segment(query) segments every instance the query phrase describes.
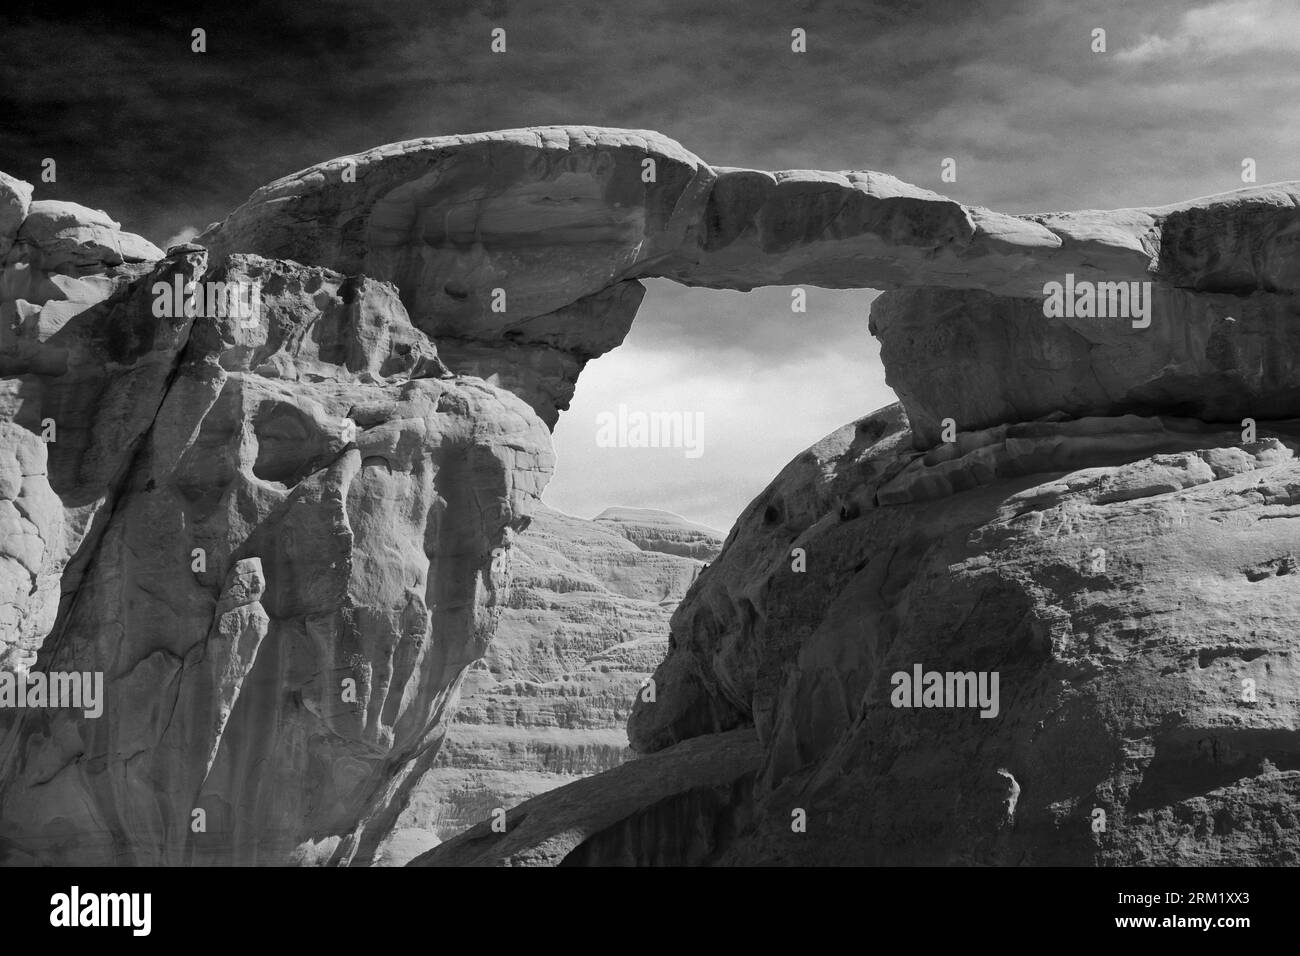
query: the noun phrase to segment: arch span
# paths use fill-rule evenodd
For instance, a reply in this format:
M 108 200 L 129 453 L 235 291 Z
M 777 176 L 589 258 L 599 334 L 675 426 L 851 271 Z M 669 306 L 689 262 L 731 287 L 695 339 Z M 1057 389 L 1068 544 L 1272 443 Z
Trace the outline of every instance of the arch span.
M 767 171 L 712 166 L 660 133 L 583 127 L 543 127 L 408 141 L 325 162 L 267 185 L 198 239 L 215 257 L 242 251 L 393 281 L 416 325 L 437 340 L 441 355 L 455 371 L 489 377 L 523 397 L 552 428 L 584 364 L 622 342 L 643 296 L 640 278 L 665 277 L 689 285 L 745 290 L 771 284 L 885 289 L 870 326 L 881 342 L 889 381 L 906 406 L 920 446 L 933 445 L 947 416 L 965 430 L 1061 413 L 1071 416 L 1166 411 L 1221 421 L 1264 408 L 1273 418 L 1300 414 L 1300 367 L 1267 343 L 1297 326 L 1291 294 L 1300 288 L 1300 188 L 1294 183 L 1257 187 L 1165 207 L 1012 216 L 962 204 L 879 172 Z M 1054 281 L 1071 291 L 1104 282 L 1103 291 L 1149 293 L 1147 323 L 1104 320 L 1096 315 L 1044 315 L 1044 288 Z

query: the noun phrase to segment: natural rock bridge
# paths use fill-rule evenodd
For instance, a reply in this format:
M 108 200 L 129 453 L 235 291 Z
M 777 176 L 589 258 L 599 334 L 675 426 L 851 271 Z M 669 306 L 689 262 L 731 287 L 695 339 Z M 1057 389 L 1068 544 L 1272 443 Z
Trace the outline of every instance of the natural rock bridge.
M 638 702 L 628 733 L 647 758 L 544 796 L 499 840 L 472 831 L 430 853 L 425 862 L 1224 862 L 1242 858 L 1297 862 L 1297 601 L 1289 573 L 1300 482 L 1293 417 L 1300 415 L 1298 185 L 1282 183 L 1159 208 L 1011 216 L 962 205 L 877 172 L 769 172 L 711 166 L 659 134 L 573 126 L 409 141 L 326 163 L 270 184 L 192 243 L 164 253 L 84 206 L 32 200 L 26 183 L 0 181 L 0 667 L 105 673 L 105 712 L 0 709 L 0 846 L 13 863 L 369 862 L 446 733 L 463 669 L 484 652 L 509 589 L 509 545 L 536 507 L 553 465 L 549 434 L 585 363 L 623 341 L 650 276 L 733 290 L 771 284 L 885 289 L 869 320 L 900 403 L 843 428 L 796 459 L 752 505 L 676 614 L 655 703 Z M 918 663 L 1000 671 L 1001 717 L 891 709 L 887 675 Z M 1151 283 L 1149 324 L 1044 310 L 1044 286 L 1069 283 Z M 258 286 L 260 321 L 209 313 L 158 315 L 153 288 L 177 279 Z M 1008 773 L 1018 784 L 1014 827 L 1003 812 Z M 1105 835 L 1087 826 L 1095 806 L 1111 815 Z M 1247 677 L 1261 689 L 1255 702 L 1233 691 Z M 790 830 L 792 808 L 805 811 L 806 833 Z

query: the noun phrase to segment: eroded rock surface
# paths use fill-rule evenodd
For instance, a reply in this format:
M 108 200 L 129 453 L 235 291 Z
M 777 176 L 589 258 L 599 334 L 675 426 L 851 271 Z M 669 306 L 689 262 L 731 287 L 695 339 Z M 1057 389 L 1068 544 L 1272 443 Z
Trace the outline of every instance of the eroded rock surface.
M 1011 216 L 968 206 L 875 172 L 760 171 L 710 165 L 657 132 L 550 127 L 409 141 L 324 163 L 265 186 L 197 242 L 162 252 L 95 209 L 33 198 L 28 184 L 0 179 L 0 670 L 103 672 L 105 713 L 0 708 L 0 854 L 15 863 L 373 863 L 436 763 L 464 681 L 466 754 L 499 754 L 500 727 L 561 727 L 608 733 L 653 641 L 635 638 L 605 673 L 596 641 L 529 646 L 536 629 L 510 595 L 510 562 L 552 468 L 549 434 L 585 363 L 622 342 L 650 276 L 734 290 L 776 283 L 884 289 L 870 321 L 900 403 L 845 427 L 797 458 L 747 510 L 672 617 L 668 655 L 655 671 L 656 699 L 635 705 L 627 731 L 643 757 L 514 807 L 504 840 L 472 831 L 426 854 L 423 863 L 1108 863 L 1297 862 L 1296 487 L 1300 385 L 1293 338 L 1300 281 L 1300 191 L 1277 183 L 1159 208 Z M 595 521 L 637 572 L 555 570 L 540 543 L 519 594 L 535 596 L 587 575 L 617 618 L 651 599 L 620 589 L 642 579 L 646 556 L 701 561 L 698 534 L 618 512 Z M 1001 674 L 999 714 L 891 706 L 890 676 L 913 666 Z M 256 316 L 160 307 L 160 290 L 212 285 L 258 288 Z M 1107 284 L 1108 302 L 1142 296 L 1141 314 L 1050 313 L 1044 297 L 1055 282 Z M 562 677 L 596 692 L 570 711 Z M 561 658 L 573 656 L 535 679 L 510 671 Z M 508 622 L 488 669 L 465 672 L 491 645 Z
M 937 422 L 952 416 L 963 431 L 1063 412 L 1072 416 L 1171 412 L 1228 422 L 1250 408 L 1257 417 L 1300 416 L 1300 379 L 1291 362 L 1294 295 L 1300 288 L 1300 187 L 1279 183 L 1161 207 L 1012 216 L 958 203 L 878 172 L 764 171 L 710 166 L 668 138 L 648 131 L 549 127 L 409 141 L 320 164 L 268 185 L 200 238 L 217 254 L 248 251 L 395 281 L 415 322 L 485 377 L 494 373 L 552 425 L 584 363 L 620 342 L 640 298 L 638 279 L 660 275 L 691 285 L 743 289 L 774 283 L 895 290 L 877 303 L 871 329 L 882 339 L 888 378 L 910 413 L 917 443 L 926 448 L 938 440 Z M 1089 283 L 1152 283 L 1150 325 L 1137 329 L 1125 318 L 1048 319 L 1043 312 L 1044 286 L 1067 277 Z
M 905 415 L 897 404 L 845 427 L 796 458 L 741 517 L 722 553 L 701 576 L 672 619 L 672 649 L 655 675 L 660 697 L 635 706 L 628 733 L 637 749 L 668 761 L 690 742 L 717 742 L 752 726 L 762 749 L 761 767 L 730 801 L 693 807 L 693 826 L 730 836 L 705 862 L 717 864 L 1282 865 L 1300 861 L 1300 829 L 1294 801 L 1300 776 L 1297 558 L 1293 522 L 1300 519 L 1300 427 L 1289 421 L 1262 428 L 1254 444 L 1188 421 L 1127 419 L 1036 423 L 973 439 L 938 463 L 914 451 Z M 941 672 L 998 672 L 998 713 L 985 719 L 978 708 L 895 708 L 893 675 L 919 666 Z M 520 836 L 499 850 L 479 839 L 474 861 L 557 863 L 548 835 L 528 850 Z M 621 821 L 602 822 L 599 839 L 605 861 L 654 862 Z M 913 496 L 883 504 L 881 492 L 915 471 L 934 471 L 934 480 L 909 479 Z M 430 866 L 461 862 L 470 844 L 462 840 L 423 857 Z M 526 824 L 536 805 L 531 800 L 512 810 Z M 1095 810 L 1106 813 L 1107 829 L 1094 834 Z M 1112 464 L 1075 467 L 1078 456 Z
M 100 254 L 108 298 L 65 319 L 62 305 L 7 299 L 7 402 L 4 501 L 9 510 L 0 565 L 7 598 L 2 646 L 6 669 L 103 672 L 106 697 L 98 720 L 70 710 L 1 710 L 0 797 L 6 862 L 96 864 L 347 862 L 368 856 L 392 824 L 407 776 L 430 763 L 448 723 L 459 674 L 489 643 L 507 575 L 502 559 L 549 477 L 553 455 L 545 425 L 513 394 L 447 371 L 428 337 L 412 327 L 392 285 L 317 268 L 236 254 L 211 268 L 201 247 L 180 247 L 136 278 L 122 274 L 96 219 L 78 246 L 76 230 L 21 229 L 19 242 L 54 243 L 54 267 L 85 271 Z M 158 315 L 156 284 L 171 288 L 176 278 L 259 286 L 261 316 Z M 39 438 L 45 420 L 59 427 L 52 441 Z
M 1250 804 L 1277 805 L 1277 787 L 1292 793 L 1298 768 L 1295 627 L 1300 605 L 1290 573 L 1300 480 L 1295 429 L 1284 425 L 1257 446 L 1232 447 L 1207 434 L 1199 451 L 1148 456 L 1128 463 L 1001 480 L 944 498 L 831 516 L 797 532 L 794 543 L 831 563 L 815 581 L 774 567 L 766 583 L 772 595 L 758 611 L 752 664 L 730 680 L 754 688 L 750 713 L 769 750 L 760 785 L 761 821 L 729 850 L 727 862 L 1082 865 L 1292 864 L 1300 857 L 1300 837 L 1292 810 L 1262 822 Z M 1001 713 L 987 720 L 974 709 L 909 709 L 892 707 L 890 676 L 919 664 L 938 671 L 998 671 Z M 812 614 L 805 596 L 814 585 L 823 593 L 830 582 L 826 613 Z M 808 833 L 790 832 L 791 807 L 807 809 Z M 1019 787 L 1013 817 L 1006 817 L 1007 780 Z M 1106 814 L 1105 832 L 1092 832 L 1095 809 Z

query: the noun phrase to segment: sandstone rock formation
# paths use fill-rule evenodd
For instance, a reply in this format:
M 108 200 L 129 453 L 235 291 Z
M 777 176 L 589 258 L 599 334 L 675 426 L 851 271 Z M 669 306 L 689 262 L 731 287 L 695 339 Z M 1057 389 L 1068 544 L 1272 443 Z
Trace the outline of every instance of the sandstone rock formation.
M 105 673 L 106 714 L 0 709 L 0 850 L 10 862 L 373 862 L 432 767 L 465 681 L 471 720 L 487 698 L 526 697 L 464 676 L 490 645 L 510 604 L 510 562 L 551 471 L 549 434 L 584 364 L 622 341 L 650 276 L 737 290 L 776 282 L 885 289 L 869 320 L 900 403 L 845 427 L 797 458 L 749 508 L 675 613 L 654 701 L 637 703 L 628 728 L 641 759 L 513 808 L 506 835 L 476 828 L 426 853 L 420 862 L 1288 863 L 1298 860 L 1294 519 L 1300 383 L 1292 332 L 1300 289 L 1300 186 L 1281 183 L 1158 208 L 1010 216 L 963 205 L 875 172 L 762 171 L 712 166 L 656 133 L 567 127 L 415 140 L 324 163 L 266 186 L 191 244 L 162 253 L 93 209 L 33 199 L 25 183 L 0 182 L 0 669 Z M 893 707 L 890 675 L 913 667 L 1001 674 L 999 713 Z M 161 309 L 158 290 L 190 284 L 259 289 L 258 316 Z M 629 543 L 694 559 L 699 542 L 670 528 L 626 528 Z M 1052 311 L 1044 301 L 1051 283 L 1096 285 L 1093 307 Z
M 724 835 L 697 862 L 732 864 L 1293 864 L 1300 860 L 1300 751 L 1296 746 L 1300 605 L 1293 520 L 1300 514 L 1300 422 L 1277 423 L 1255 443 L 1184 420 L 1099 419 L 1009 427 L 931 464 L 913 450 L 905 414 L 897 404 L 844 427 L 793 461 L 742 515 L 727 544 L 673 616 L 673 649 L 655 674 L 660 697 L 635 706 L 628 736 L 669 775 L 688 744 L 739 757 L 750 752 L 733 736 L 754 727 L 763 754 L 752 778 L 738 776 L 734 795 L 665 814 L 655 793 L 639 802 L 608 772 L 514 808 L 522 826 L 490 840 L 482 827 L 426 853 L 420 865 L 616 862 L 646 864 L 683 829 Z M 973 709 L 899 709 L 891 705 L 891 675 L 920 663 L 928 670 L 1000 672 L 1000 714 L 985 720 Z M 1006 771 L 1019 787 L 1012 819 L 1006 818 Z M 578 808 L 595 791 L 616 814 Z M 886 504 L 881 491 L 892 486 L 910 493 Z M 1107 814 L 1107 831 L 1092 832 L 1097 808 Z M 806 553 L 807 572 L 795 571 L 794 549 Z M 1245 679 L 1255 681 L 1256 701 L 1242 699 Z M 801 812 L 807 831 L 791 829 Z
M 643 684 L 667 652 L 669 617 L 705 562 L 715 557 L 722 544 L 721 535 L 665 512 L 630 508 L 607 509 L 592 521 L 573 517 L 540 505 L 527 528 L 514 541 L 510 596 L 501 610 L 495 637 L 483 657 L 466 671 L 454 720 L 433 768 L 415 785 L 408 807 L 380 849 L 383 865 L 403 865 L 418 853 L 488 817 L 494 808 L 506 808 L 563 784 L 617 766 L 633 756 L 626 735 L 627 718 Z
M 1292 294 L 1300 289 L 1300 187 L 1281 183 L 1158 208 L 1011 216 L 966 206 L 876 172 L 764 171 L 712 167 L 655 132 L 547 128 L 410 141 L 325 163 L 270 184 L 200 238 L 218 256 L 234 250 L 287 258 L 394 281 L 417 325 L 434 336 L 453 367 L 462 349 L 478 375 L 497 373 L 550 423 L 566 405 L 581 366 L 621 341 L 639 302 L 638 278 L 663 276 L 691 285 L 743 289 L 771 283 L 906 290 L 878 299 L 872 318 L 891 383 L 907 406 L 921 448 L 936 443 L 941 419 L 953 416 L 963 430 L 1062 412 L 1071 416 L 1176 411 L 1214 420 L 1300 415 L 1300 379 L 1291 357 Z M 1081 282 L 1155 282 L 1151 327 L 1138 329 L 1121 320 L 1044 318 L 1043 285 L 1070 274 Z
M 4 710 L 0 774 L 4 846 L 8 862 L 145 863 L 272 863 L 324 856 L 338 862 L 369 852 L 389 827 L 405 780 L 433 761 L 460 675 L 489 641 L 506 570 L 492 557 L 524 523 L 551 469 L 547 430 L 515 395 L 448 373 L 428 338 L 412 327 L 391 285 L 302 265 L 235 255 L 210 268 L 203 248 L 184 245 L 139 270 L 112 251 L 143 246 L 105 233 L 107 219 L 89 216 L 85 228 L 43 215 L 31 231 L 25 221 L 6 267 L 5 332 L 6 425 L 3 659 L 8 670 L 102 671 L 107 697 L 99 720 L 68 710 Z M 209 313 L 160 315 L 159 303 L 178 278 L 260 287 L 261 321 Z M 38 297 L 51 289 L 106 293 L 101 303 Z M 43 442 L 42 421 L 58 428 Z

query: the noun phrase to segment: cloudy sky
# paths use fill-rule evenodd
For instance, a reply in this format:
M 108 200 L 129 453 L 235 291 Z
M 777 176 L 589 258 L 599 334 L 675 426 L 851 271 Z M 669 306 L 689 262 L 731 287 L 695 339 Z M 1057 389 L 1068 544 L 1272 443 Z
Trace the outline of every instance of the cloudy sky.
M 103 210 L 159 244 L 224 215 L 260 184 L 324 159 L 412 137 L 543 124 L 586 124 L 661 130 L 714 164 L 772 168 L 877 169 L 970 203 L 1015 212 L 1157 204 L 1238 188 L 1243 157 L 1255 159 L 1260 182 L 1300 178 L 1300 5 L 1293 0 L 884 0 L 578 0 L 399 0 L 250 3 L 229 14 L 215 4 L 114 4 L 60 18 L 55 3 L 8 0 L 0 17 L 0 169 L 37 183 L 43 157 L 57 159 L 58 182 L 38 185 L 38 198 L 68 198 Z M 787 460 L 831 429 L 891 400 L 865 320 L 871 292 L 811 292 L 806 315 L 791 314 L 788 289 L 715 293 L 654 283 L 627 343 L 589 367 L 555 435 L 560 462 L 548 501 L 584 516 L 613 504 L 661 507 L 724 528 Z M 675 449 L 600 449 L 595 444 L 595 416 L 623 402 L 631 409 L 699 411 L 704 417 L 704 455 L 691 460 Z M 490 31 L 507 29 L 507 54 L 490 52 Z M 790 30 L 807 30 L 807 54 L 790 52 Z M 944 157 L 957 159 L 957 183 L 939 182 Z M 189 51 L 195 27 L 207 30 L 207 53 Z M 1092 52 L 1095 29 L 1106 30 L 1106 53 Z

